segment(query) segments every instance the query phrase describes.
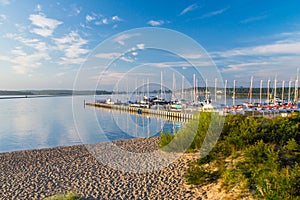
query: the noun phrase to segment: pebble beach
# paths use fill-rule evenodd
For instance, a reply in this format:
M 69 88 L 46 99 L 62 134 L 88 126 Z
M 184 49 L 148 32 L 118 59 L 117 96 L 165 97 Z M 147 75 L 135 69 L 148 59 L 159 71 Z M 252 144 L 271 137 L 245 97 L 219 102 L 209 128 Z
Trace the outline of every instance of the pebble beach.
M 2 153 L 0 155 L 0 171 L 1 181 L 0 199 L 40 199 L 57 194 L 63 194 L 71 191 L 74 192 L 84 199 L 211 199 L 207 191 L 201 188 L 192 188 L 185 184 L 184 175 L 184 171 L 190 161 L 197 159 L 197 154 L 183 154 L 178 157 L 171 157 L 167 165 L 160 165 L 160 158 L 161 154 L 152 153 L 158 149 L 158 143 L 159 137 L 146 138 L 115 141 L 108 143 L 99 143 L 91 145 L 82 145 L 44 149 Z M 112 147 L 139 157 L 139 160 L 124 157 L 124 155 L 107 153 L 113 151 Z M 152 165 L 147 166 L 147 159 L 154 159 L 157 161 Z M 120 161 L 120 159 L 125 160 L 120 166 L 111 165 L 111 163 Z M 106 157 L 105 162 L 101 162 L 96 155 L 100 155 Z M 134 162 L 141 162 L 130 165 Z M 136 165 L 140 168 L 135 169 Z M 141 155 L 147 155 L 142 158 Z M 166 161 L 164 157 L 162 160 Z

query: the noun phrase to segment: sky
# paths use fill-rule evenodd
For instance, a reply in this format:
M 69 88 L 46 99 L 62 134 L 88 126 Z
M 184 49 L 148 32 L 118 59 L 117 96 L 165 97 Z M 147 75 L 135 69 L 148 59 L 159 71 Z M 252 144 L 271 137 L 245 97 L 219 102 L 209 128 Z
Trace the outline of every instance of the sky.
M 180 87 L 183 74 L 187 85 L 192 85 L 193 74 L 196 73 L 191 64 L 200 65 L 200 71 L 198 84 L 202 87 L 206 79 L 200 76 L 203 65 L 210 69 L 217 68 L 219 83 L 228 80 L 228 85 L 232 86 L 233 80 L 237 80 L 237 85 L 248 86 L 252 75 L 256 86 L 262 79 L 266 85 L 268 79 L 272 80 L 276 77 L 279 86 L 282 81 L 295 81 L 297 70 L 300 66 L 300 2 L 296 0 L 285 1 L 231 0 L 201 0 L 197 1 L 187 0 L 158 0 L 140 1 L 136 0 L 58 1 L 50 0 L 36 1 L 0 0 L 0 90 L 53 89 L 101 89 L 110 90 L 117 87 L 123 90 L 129 87 L 139 86 L 146 82 L 160 83 L 161 79 L 171 87 Z M 208 81 L 213 83 L 214 79 L 212 74 Z M 194 46 L 195 42 L 199 47 Z

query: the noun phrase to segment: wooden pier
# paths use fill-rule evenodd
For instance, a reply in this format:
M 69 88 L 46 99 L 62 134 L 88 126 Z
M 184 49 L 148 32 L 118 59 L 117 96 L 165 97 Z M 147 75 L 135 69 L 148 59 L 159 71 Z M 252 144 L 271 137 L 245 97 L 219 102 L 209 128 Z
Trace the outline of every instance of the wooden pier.
M 193 114 L 191 113 L 178 112 L 166 110 L 153 109 L 145 108 L 133 107 L 122 105 L 109 104 L 94 102 L 90 102 L 88 103 L 84 102 L 85 105 L 97 107 L 110 109 L 122 111 L 130 113 L 134 113 L 147 115 L 154 116 L 160 116 L 166 118 L 174 119 L 178 119 L 184 121 L 191 119 L 193 119 Z

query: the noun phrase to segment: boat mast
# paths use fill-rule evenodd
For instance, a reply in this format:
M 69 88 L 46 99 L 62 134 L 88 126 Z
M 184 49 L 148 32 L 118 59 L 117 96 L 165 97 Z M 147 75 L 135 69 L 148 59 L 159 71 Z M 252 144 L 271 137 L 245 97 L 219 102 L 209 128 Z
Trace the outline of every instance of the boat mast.
M 236 84 L 236 80 L 234 80 L 233 89 L 233 106 L 235 106 L 235 100 L 236 90 L 235 92 Z M 225 97 L 226 99 L 226 94 Z M 226 92 L 226 91 L 225 90 L 225 92 Z
M 275 75 L 274 84 L 274 98 L 273 96 L 274 100 L 274 104 L 276 99 L 277 93 L 277 74 Z
M 295 87 L 294 100 L 295 102 L 298 101 L 298 89 L 299 75 L 298 76 L 299 72 L 299 67 L 297 70 L 297 77 L 295 83 Z
M 284 96 L 285 82 L 283 79 L 282 84 L 282 92 L 281 99 L 283 103 Z
M 206 89 L 205 93 L 206 103 L 208 104 L 209 103 L 208 96 L 208 81 L 206 78 Z
M 260 80 L 260 106 L 262 103 L 262 88 L 263 80 Z
M 150 98 L 150 91 L 149 78 L 147 78 L 147 94 L 148 98 Z M 149 99 L 149 100 L 150 100 L 151 99 Z
M 216 101 L 217 95 L 217 78 L 215 78 L 215 93 L 214 91 L 215 99 L 215 103 L 217 100 Z
M 145 84 L 144 80 L 143 78 L 142 87 L 142 95 L 144 99 L 145 93 L 144 84 Z
M 227 104 L 227 82 L 229 81 L 225 80 L 224 91 L 224 101 L 225 107 Z
M 290 102 L 291 98 L 291 86 L 292 82 L 290 79 L 289 83 L 288 96 L 288 102 Z
M 136 97 L 139 102 L 138 91 L 138 81 L 136 77 Z
M 253 80 L 253 76 L 251 76 L 250 87 L 250 96 L 249 103 L 252 104 L 252 94 Z
M 182 74 L 182 81 L 181 92 L 182 94 L 181 93 L 182 99 L 183 101 L 184 97 L 184 77 Z
M 160 88 L 161 92 L 161 99 L 163 99 L 163 75 L 161 70 L 161 90 Z
M 129 99 L 129 85 L 128 81 L 129 81 L 127 76 L 127 85 L 126 98 L 128 103 Z
M 199 93 L 198 89 L 199 83 L 197 77 L 196 80 L 196 101 L 200 100 L 198 99 Z
M 193 96 L 193 100 L 195 104 L 196 101 L 196 76 L 197 75 L 193 74 L 193 83 L 194 87 Z
M 118 81 L 116 84 L 116 90 L 115 94 L 118 95 L 118 89 L 119 91 L 118 86 Z
M 268 80 L 268 85 L 267 92 L 267 96 L 268 104 L 270 104 L 270 80 Z
M 175 75 L 173 71 L 173 79 L 172 92 L 172 98 L 176 99 L 175 98 L 176 94 L 175 96 L 176 87 L 176 84 Z

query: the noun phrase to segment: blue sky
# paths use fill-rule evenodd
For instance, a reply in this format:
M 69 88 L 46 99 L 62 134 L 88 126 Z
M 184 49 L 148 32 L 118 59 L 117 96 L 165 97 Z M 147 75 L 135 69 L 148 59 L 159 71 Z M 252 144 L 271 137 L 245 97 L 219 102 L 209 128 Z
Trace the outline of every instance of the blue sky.
M 249 85 L 250 76 L 254 76 L 254 81 L 273 79 L 277 73 L 278 81 L 295 80 L 297 70 L 300 66 L 300 2 L 296 0 L 285 1 L 231 0 L 216 1 L 206 0 L 197 1 L 167 0 L 162 1 L 156 0 L 146 1 L 130 0 L 116 1 L 112 0 L 86 1 L 32 1 L 0 0 L 0 89 L 72 89 L 76 75 L 82 65 L 87 66 L 86 60 L 96 53 L 100 43 L 119 33 L 118 45 L 123 45 L 128 38 L 122 32 L 135 28 L 150 27 L 158 27 L 170 29 L 184 34 L 199 43 L 207 52 L 216 65 L 224 80 L 229 79 L 229 87 L 236 78 L 238 85 Z M 184 67 L 181 60 L 173 56 L 149 50 L 143 53 L 133 51 L 131 57 L 122 57 L 119 65 L 115 62 L 115 66 L 105 73 L 106 81 L 95 86 L 95 80 L 99 74 L 103 76 L 103 68 L 99 67 L 93 72 L 84 76 L 85 81 L 77 88 L 86 89 L 100 88 L 109 89 L 116 87 L 116 83 L 125 73 L 123 66 L 136 66 L 151 62 L 156 64 L 160 63 L 168 64 L 172 63 L 172 67 Z M 155 67 L 148 65 L 149 72 L 142 69 L 135 69 L 137 74 L 148 73 Z M 144 45 L 136 42 L 134 50 L 145 51 Z M 98 59 L 105 59 L 103 55 L 98 54 Z M 159 80 L 159 75 L 154 75 L 153 69 L 153 77 Z M 109 55 L 115 55 L 112 50 Z M 194 53 L 191 48 L 190 55 Z

